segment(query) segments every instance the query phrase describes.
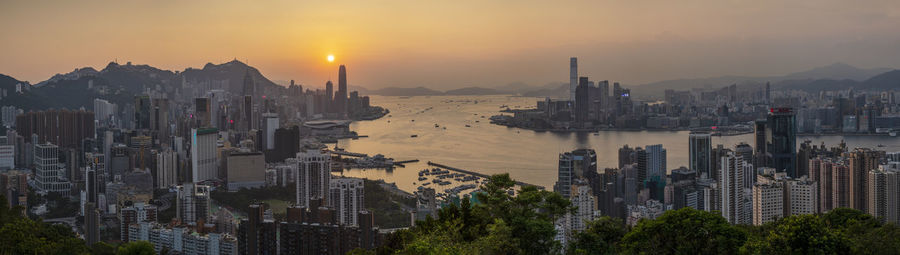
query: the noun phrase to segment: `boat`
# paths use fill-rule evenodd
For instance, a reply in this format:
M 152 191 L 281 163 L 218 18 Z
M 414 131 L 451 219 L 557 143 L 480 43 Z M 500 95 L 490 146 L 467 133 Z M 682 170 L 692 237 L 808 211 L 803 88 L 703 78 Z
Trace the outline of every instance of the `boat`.
M 465 127 L 472 127 L 470 125 L 466 124 Z
M 414 134 L 409 137 L 414 138 L 418 137 L 418 135 Z
M 435 124 L 434 127 L 436 128 L 441 127 L 437 124 Z
M 426 182 L 421 185 L 426 186 L 427 186 L 431 184 L 432 183 Z
M 886 146 L 882 144 L 878 144 L 877 147 L 884 147 Z
M 427 177 L 422 176 L 424 177 L 419 177 L 418 180 L 421 181 L 427 180 Z

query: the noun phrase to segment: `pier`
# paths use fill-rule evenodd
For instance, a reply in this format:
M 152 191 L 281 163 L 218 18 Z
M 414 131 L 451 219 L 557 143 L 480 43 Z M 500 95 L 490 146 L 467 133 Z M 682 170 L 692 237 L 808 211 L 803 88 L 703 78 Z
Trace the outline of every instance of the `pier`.
M 359 157 L 368 157 L 368 154 L 358 153 L 349 152 L 341 150 L 331 150 L 331 153 L 340 155 L 344 156 Z
M 490 178 L 490 175 L 480 173 L 462 169 L 457 168 L 441 164 L 429 161 L 430 162 L 427 162 L 428 165 L 437 167 L 449 170 L 463 173 L 488 179 Z M 516 184 L 520 186 L 533 186 L 537 187 L 542 190 L 545 189 L 543 186 L 532 184 L 527 183 L 519 181 L 515 181 Z

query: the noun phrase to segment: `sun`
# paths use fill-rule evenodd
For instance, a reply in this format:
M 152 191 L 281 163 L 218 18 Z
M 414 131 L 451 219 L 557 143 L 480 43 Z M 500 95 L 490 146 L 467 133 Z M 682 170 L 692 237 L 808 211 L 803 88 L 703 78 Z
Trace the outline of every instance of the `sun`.
M 327 61 L 330 62 L 334 62 L 335 58 L 334 55 L 329 54 L 327 57 Z

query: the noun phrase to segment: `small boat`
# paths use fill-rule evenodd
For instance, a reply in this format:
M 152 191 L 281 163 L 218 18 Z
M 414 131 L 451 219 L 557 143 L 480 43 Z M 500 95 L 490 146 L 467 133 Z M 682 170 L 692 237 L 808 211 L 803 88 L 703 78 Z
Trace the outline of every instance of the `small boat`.
M 437 124 L 435 124 L 434 127 L 436 128 L 441 127 Z
M 411 138 L 415 138 L 419 136 L 415 134 L 410 136 Z
M 886 146 L 882 144 L 878 144 L 877 147 L 884 147 Z
M 427 178 L 425 177 L 419 177 L 418 180 L 421 181 L 427 180 Z
M 444 130 L 446 130 L 446 127 L 443 127 Z
M 412 119 L 411 118 L 411 122 L 414 122 L 416 120 Z
M 472 127 L 470 125 L 466 124 L 465 127 Z

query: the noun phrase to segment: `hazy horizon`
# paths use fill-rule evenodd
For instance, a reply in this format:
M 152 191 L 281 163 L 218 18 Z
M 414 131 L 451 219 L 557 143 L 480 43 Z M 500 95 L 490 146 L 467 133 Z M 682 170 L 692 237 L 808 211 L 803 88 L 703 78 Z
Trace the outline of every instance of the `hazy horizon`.
M 441 90 L 472 86 L 495 87 L 519 81 L 534 86 L 568 81 L 568 57 L 579 57 L 579 75 L 633 85 L 671 79 L 712 77 L 726 75 L 751 76 L 778 76 L 840 62 L 862 68 L 894 68 L 900 66 L 900 1 L 845 2 L 841 1 L 753 1 L 627 2 L 577 1 L 564 4 L 534 1 L 458 2 L 447 3 L 404 1 L 381 3 L 362 1 L 335 3 L 262 2 L 247 6 L 236 1 L 160 2 L 125 3 L 96 1 L 82 2 L 0 2 L 0 26 L 3 30 L 1 73 L 34 83 L 83 67 L 101 69 L 112 60 L 143 64 L 174 71 L 237 59 L 255 67 L 273 81 L 292 80 L 317 87 L 336 76 L 337 64 L 347 64 L 350 84 L 370 88 L 421 86 Z M 333 64 L 324 59 L 329 53 L 337 57 Z

